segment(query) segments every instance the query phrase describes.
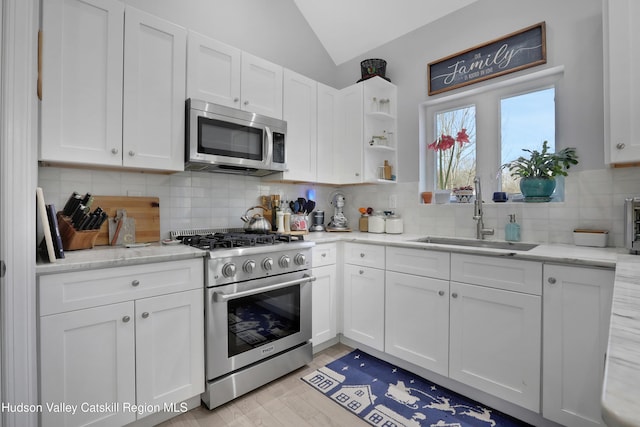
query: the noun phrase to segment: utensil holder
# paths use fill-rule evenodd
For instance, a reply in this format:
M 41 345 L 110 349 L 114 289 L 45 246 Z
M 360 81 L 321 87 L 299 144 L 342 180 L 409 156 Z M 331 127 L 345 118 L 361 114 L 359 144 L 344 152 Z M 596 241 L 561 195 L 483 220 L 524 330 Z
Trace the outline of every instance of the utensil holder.
M 84 249 L 90 249 L 94 247 L 100 230 L 89 230 L 79 231 L 74 228 L 69 217 L 66 216 L 59 212 L 57 214 L 58 223 L 64 251 L 68 251 Z

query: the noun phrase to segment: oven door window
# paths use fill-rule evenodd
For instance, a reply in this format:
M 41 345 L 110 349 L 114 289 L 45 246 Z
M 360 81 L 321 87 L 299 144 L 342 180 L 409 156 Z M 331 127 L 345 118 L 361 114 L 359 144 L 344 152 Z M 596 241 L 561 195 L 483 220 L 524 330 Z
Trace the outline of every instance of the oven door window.
M 232 300 L 227 303 L 228 335 L 228 358 L 239 354 L 296 333 L 300 332 L 300 285 L 289 287 Z
M 198 117 L 198 151 L 207 154 L 261 161 L 264 159 L 263 147 L 263 133 L 262 129 L 252 127 L 203 117 Z

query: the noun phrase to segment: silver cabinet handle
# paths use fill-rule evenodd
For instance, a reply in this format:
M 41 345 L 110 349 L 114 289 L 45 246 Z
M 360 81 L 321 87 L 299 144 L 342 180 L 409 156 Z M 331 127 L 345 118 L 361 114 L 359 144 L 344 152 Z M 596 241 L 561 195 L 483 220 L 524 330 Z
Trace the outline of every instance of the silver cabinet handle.
M 444 296 L 445 292 L 442 290 L 441 289 L 438 293 L 439 296 Z
M 141 316 L 141 317 L 145 319 L 149 317 L 149 313 L 147 312 L 143 312 Z
M 247 100 L 245 101 L 244 102 L 243 104 L 245 105 L 245 106 L 249 104 L 249 101 Z
M 359 274 L 362 274 L 360 275 L 364 274 L 364 270 L 359 270 Z
M 115 155 L 116 154 L 118 154 L 119 150 L 116 148 L 112 148 L 111 151 L 111 153 Z
M 365 253 L 361 253 L 360 256 L 362 258 L 366 257 L 365 256 Z
M 139 285 L 140 284 L 139 280 L 133 280 L 131 283 L 132 286 L 135 287 Z
M 128 316 L 124 316 L 122 319 L 123 322 L 126 323 L 130 321 L 130 316 L 126 315 Z
M 548 281 L 549 284 L 555 284 L 556 282 L 556 278 L 553 277 L 549 277 L 547 281 Z
M 618 143 L 617 145 L 616 143 L 616 147 L 619 151 L 620 150 L 624 149 L 626 145 L 623 143 Z
M 235 97 L 233 100 L 234 104 L 235 103 L 239 101 L 239 98 Z
M 136 152 L 135 154 L 135 151 L 131 150 L 128 152 L 129 156 L 133 156 L 131 157 L 135 156 Z
M 321 256 L 321 257 L 326 258 L 327 254 L 326 253 L 322 253 Z
M 455 292 L 453 293 L 452 294 L 452 298 L 457 298 L 458 296 L 459 295 Z

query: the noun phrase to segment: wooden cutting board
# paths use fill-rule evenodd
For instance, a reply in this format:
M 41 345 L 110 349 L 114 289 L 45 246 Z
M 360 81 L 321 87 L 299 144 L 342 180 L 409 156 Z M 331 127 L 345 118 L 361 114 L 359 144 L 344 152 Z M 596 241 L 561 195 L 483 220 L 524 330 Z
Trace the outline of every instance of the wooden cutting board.
M 127 217 L 135 219 L 135 243 L 156 242 L 160 240 L 160 209 L 159 198 L 155 197 L 138 197 L 116 196 L 94 196 L 94 200 L 91 208 L 92 212 L 95 208 L 100 207 L 108 214 L 109 218 L 115 217 L 118 209 L 125 209 L 127 212 Z M 105 221 L 101 228 L 95 243 L 95 245 L 109 245 L 109 240 L 108 221 Z

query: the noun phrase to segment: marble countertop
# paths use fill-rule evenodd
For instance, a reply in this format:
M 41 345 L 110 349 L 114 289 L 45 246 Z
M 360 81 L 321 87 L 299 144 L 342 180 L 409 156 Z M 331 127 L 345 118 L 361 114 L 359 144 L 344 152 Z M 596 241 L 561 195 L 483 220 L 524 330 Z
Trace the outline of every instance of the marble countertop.
M 609 338 L 603 386 L 602 402 L 603 418 L 607 425 L 611 427 L 635 427 L 640 426 L 640 274 L 640 258 L 635 255 L 620 255 L 617 260 Z
M 640 427 L 640 386 L 640 331 L 640 257 L 631 255 L 621 248 L 595 248 L 561 244 L 541 244 L 528 251 L 520 251 L 424 243 L 413 241 L 424 236 L 405 234 L 381 234 L 354 232 L 320 232 L 308 234 L 305 239 L 319 244 L 339 241 L 387 245 L 493 256 L 508 256 L 512 258 L 607 268 L 616 268 L 609 342 L 603 388 L 603 418 L 610 427 Z M 65 252 L 65 258 L 53 263 L 38 263 L 35 270 L 38 275 L 157 262 L 204 257 L 207 252 L 182 245 L 164 245 L 156 243 L 146 247 L 132 248 L 114 248 L 107 246 L 85 250 Z
M 205 251 L 182 245 L 164 245 L 160 243 L 153 243 L 145 247 L 126 248 L 126 247 L 97 246 L 92 249 L 88 249 L 73 251 L 65 251 L 65 259 L 59 259 L 54 263 L 47 263 L 39 262 L 36 266 L 36 275 L 50 274 L 74 271 L 79 271 L 139 264 L 195 258 L 202 258 L 206 255 Z

